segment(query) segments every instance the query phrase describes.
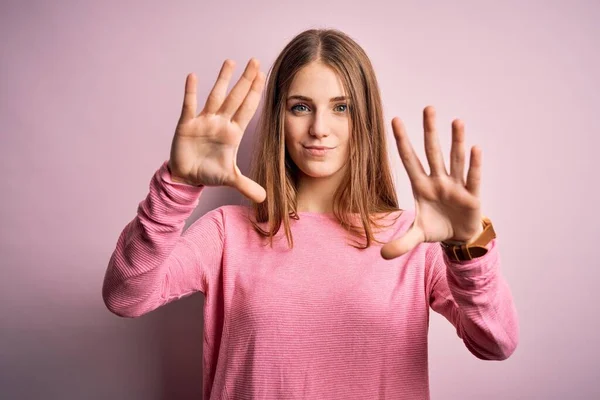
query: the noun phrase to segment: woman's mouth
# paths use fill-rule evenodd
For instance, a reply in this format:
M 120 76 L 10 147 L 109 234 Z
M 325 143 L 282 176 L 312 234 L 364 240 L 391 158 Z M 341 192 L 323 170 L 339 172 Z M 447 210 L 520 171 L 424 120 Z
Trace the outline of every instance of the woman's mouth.
M 308 155 L 315 156 L 323 156 L 327 154 L 329 152 L 334 149 L 333 147 L 317 146 L 303 146 L 303 148 Z

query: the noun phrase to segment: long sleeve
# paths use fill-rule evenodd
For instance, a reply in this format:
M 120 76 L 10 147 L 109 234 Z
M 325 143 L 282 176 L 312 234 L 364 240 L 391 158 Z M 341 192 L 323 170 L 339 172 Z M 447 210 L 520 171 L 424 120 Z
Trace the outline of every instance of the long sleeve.
M 493 360 L 502 360 L 507 358 L 513 353 L 517 346 L 519 334 L 518 318 L 510 289 L 500 271 L 500 260 L 496 238 L 490 243 L 488 253 L 483 256 L 472 260 L 456 262 L 449 260 L 437 242 L 431 245 L 426 254 L 427 263 L 431 269 L 431 280 L 428 285 L 429 289 L 429 299 L 431 308 L 445 317 L 456 327 L 457 333 L 471 353 L 480 359 Z
M 166 160 L 152 177 L 147 197 L 139 204 L 135 218 L 125 226 L 119 237 L 114 251 L 109 261 L 102 288 L 102 297 L 108 309 L 119 316 L 128 317 L 137 317 L 147 313 L 166 303 L 198 291 L 205 293 L 208 288 L 208 283 L 216 274 L 221 263 L 224 233 L 222 213 L 218 209 L 208 212 L 199 219 L 182 234 L 186 219 L 190 216 L 198 203 L 203 187 L 196 187 L 171 181 Z

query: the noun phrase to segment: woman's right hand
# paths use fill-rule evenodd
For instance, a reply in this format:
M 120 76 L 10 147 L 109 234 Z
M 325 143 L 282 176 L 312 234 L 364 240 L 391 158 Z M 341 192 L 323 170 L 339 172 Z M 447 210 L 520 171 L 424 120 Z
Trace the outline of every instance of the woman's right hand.
M 248 198 L 256 202 L 263 202 L 266 197 L 266 190 L 257 183 L 242 174 L 236 164 L 237 152 L 244 132 L 259 104 L 266 76 L 259 69 L 259 61 L 253 58 L 249 61 L 243 74 L 227 96 L 227 90 L 235 64 L 232 60 L 225 60 L 213 89 L 209 95 L 203 110 L 197 116 L 197 81 L 194 73 L 187 75 L 185 93 L 181 116 L 173 138 L 168 166 L 173 181 L 198 186 L 229 186 L 235 188 Z

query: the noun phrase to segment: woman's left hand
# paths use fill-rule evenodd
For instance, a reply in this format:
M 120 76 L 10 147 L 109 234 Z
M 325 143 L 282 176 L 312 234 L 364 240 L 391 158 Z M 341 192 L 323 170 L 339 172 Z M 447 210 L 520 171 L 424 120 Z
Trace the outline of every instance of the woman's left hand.
M 407 253 L 419 244 L 425 242 L 439 242 L 447 240 L 466 242 L 472 241 L 483 231 L 481 206 L 479 196 L 481 176 L 481 150 L 475 146 L 471 148 L 469 168 L 465 182 L 464 175 L 465 160 L 464 137 L 464 125 L 459 119 L 452 122 L 452 142 L 450 156 L 450 174 L 446 169 L 435 126 L 435 110 L 431 105 L 423 110 L 424 138 L 425 150 L 430 168 L 430 175 L 426 173 L 408 138 L 402 123 L 398 117 L 391 120 L 399 154 L 410 180 L 415 200 L 415 219 L 411 227 L 403 236 L 384 245 L 381 250 L 382 258 L 392 259 Z

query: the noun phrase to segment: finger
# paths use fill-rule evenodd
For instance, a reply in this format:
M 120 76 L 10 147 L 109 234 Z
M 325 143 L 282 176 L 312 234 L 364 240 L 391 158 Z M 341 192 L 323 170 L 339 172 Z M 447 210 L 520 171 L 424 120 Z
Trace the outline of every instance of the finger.
M 389 260 L 393 259 L 407 253 L 424 241 L 422 231 L 412 227 L 400 238 L 392 241 L 384 245 L 381 250 L 381 254 L 384 259 Z
M 185 87 L 185 91 L 182 109 L 181 120 L 187 120 L 192 119 L 196 116 L 197 102 L 197 79 L 194 73 L 191 73 L 187 75 Z
M 469 170 L 467 176 L 467 180 L 466 187 L 468 191 L 477 197 L 479 197 L 480 191 L 481 178 L 482 160 L 482 152 L 480 148 L 473 146 L 471 150 L 470 157 L 470 165 Z
M 254 80 L 250 89 L 250 91 L 237 111 L 232 119 L 232 121 L 236 123 L 244 130 L 255 113 L 261 98 L 265 80 L 265 74 L 259 71 Z
M 452 124 L 452 140 L 450 160 L 450 176 L 464 184 L 464 168 L 465 160 L 464 137 L 464 124 L 459 120 L 454 120 Z
M 262 203 L 266 198 L 266 192 L 264 188 L 260 185 L 246 176 L 239 174 L 234 182 L 232 186 L 242 193 L 244 196 L 257 203 Z
M 227 90 L 236 63 L 232 60 L 226 59 L 223 64 L 218 77 L 208 97 L 204 108 L 202 112 L 204 113 L 213 114 L 217 112 L 221 106 L 225 98 L 226 98 Z
M 435 109 L 431 106 L 426 106 L 423 112 L 423 118 L 424 136 L 425 150 L 430 168 L 430 174 L 433 176 L 447 175 L 443 159 L 435 126 Z
M 219 114 L 230 117 L 234 115 L 247 95 L 250 88 L 259 70 L 259 61 L 253 57 L 248 63 L 242 75 L 227 97 L 219 110 Z
M 411 144 L 406 133 L 403 123 L 397 116 L 392 121 L 392 127 L 395 137 L 399 154 L 411 182 L 426 175 L 426 173 Z

